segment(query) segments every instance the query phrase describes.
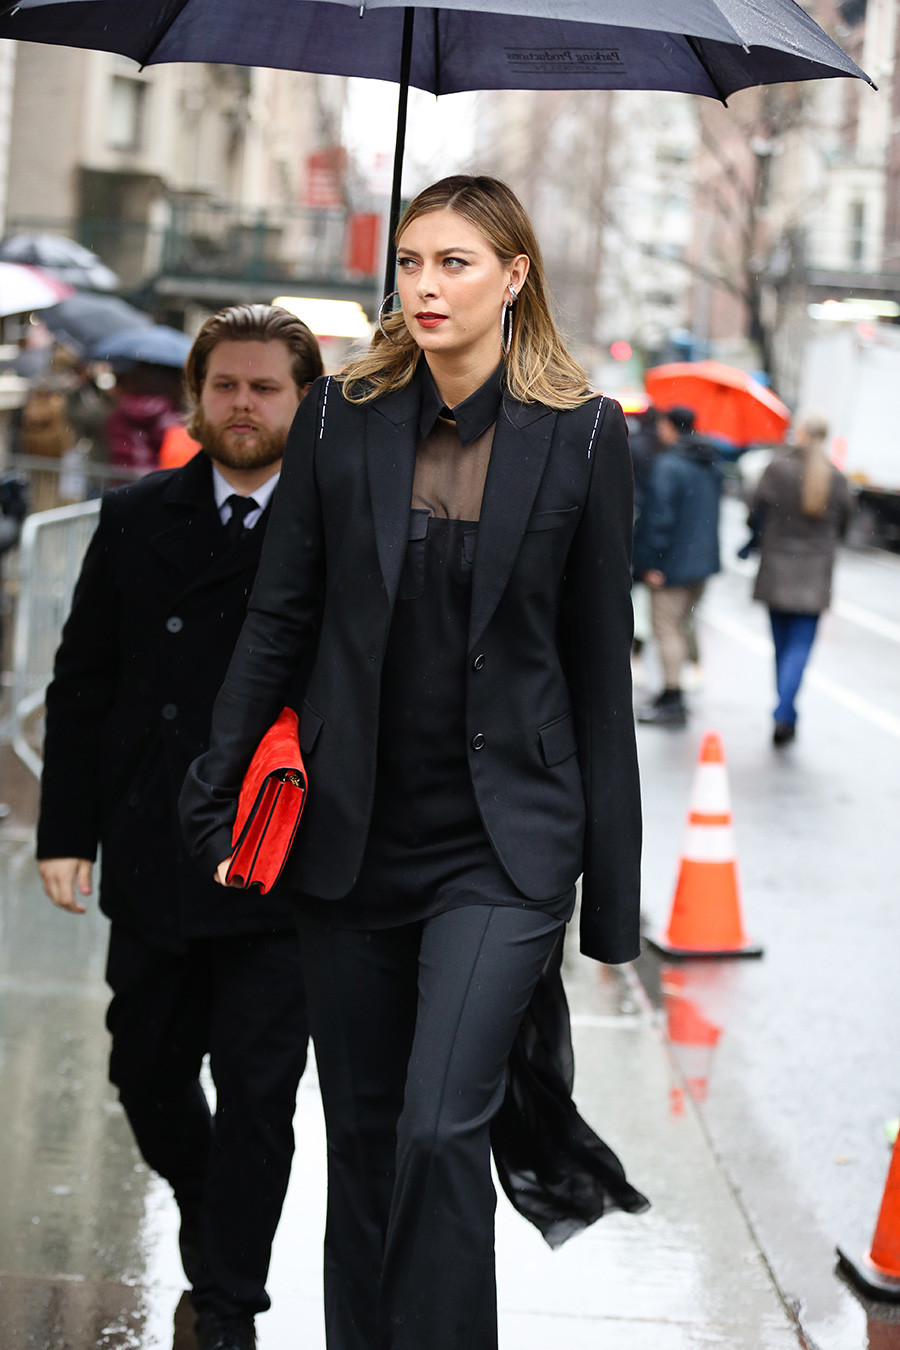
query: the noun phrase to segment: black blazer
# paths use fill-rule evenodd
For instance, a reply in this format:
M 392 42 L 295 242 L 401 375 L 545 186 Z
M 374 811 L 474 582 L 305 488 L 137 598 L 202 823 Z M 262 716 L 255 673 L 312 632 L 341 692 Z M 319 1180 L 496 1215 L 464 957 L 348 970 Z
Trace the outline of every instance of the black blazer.
M 86 555 L 47 694 L 47 717 L 37 857 L 94 857 L 102 844 L 100 895 L 103 911 L 156 945 L 177 949 L 185 937 L 290 927 L 288 907 L 215 885 L 209 872 L 201 876 L 186 852 L 177 818 L 177 798 L 187 766 L 206 748 L 213 703 L 241 628 L 260 555 L 268 513 L 230 549 L 215 506 L 210 460 L 200 453 L 182 468 L 153 475 L 104 496 L 98 527 Z
M 640 805 L 630 687 L 632 480 L 624 417 L 617 403 L 600 397 L 576 410 L 557 414 L 541 405 L 522 405 L 506 395 L 496 423 L 475 554 L 465 699 L 470 771 L 482 819 L 501 863 L 519 890 L 537 902 L 561 895 L 583 871 L 582 947 L 590 956 L 615 963 L 638 955 Z M 191 770 L 182 797 L 182 816 L 191 848 L 207 871 L 229 855 L 235 793 L 255 746 L 282 706 L 300 655 L 315 654 L 301 717 L 300 740 L 310 780 L 309 800 L 285 873 L 288 887 L 329 900 L 347 896 L 359 873 L 373 806 L 382 661 L 407 542 L 419 409 L 418 383 L 362 407 L 348 403 L 332 378 L 315 384 L 295 419 L 248 617 L 214 712 L 210 752 Z

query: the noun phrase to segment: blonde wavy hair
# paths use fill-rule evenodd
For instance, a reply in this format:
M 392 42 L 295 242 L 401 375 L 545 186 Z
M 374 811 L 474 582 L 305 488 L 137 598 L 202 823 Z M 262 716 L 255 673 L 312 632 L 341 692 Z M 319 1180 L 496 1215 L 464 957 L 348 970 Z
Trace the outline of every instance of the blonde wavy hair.
M 831 462 L 826 449 L 830 428 L 828 420 L 823 413 L 811 410 L 804 413 L 795 425 L 794 434 L 794 448 L 802 463 L 801 508 L 803 514 L 813 518 L 821 518 L 826 512 L 831 495 L 833 474 Z
M 512 190 L 500 180 L 487 176 L 452 175 L 423 190 L 406 209 L 395 231 L 396 244 L 413 220 L 435 211 L 450 209 L 473 225 L 493 249 L 502 264 L 507 267 L 520 253 L 528 256 L 531 269 L 513 308 L 511 349 L 503 357 L 505 385 L 512 397 L 524 403 L 539 403 L 557 411 L 575 407 L 591 398 L 587 374 L 568 352 L 553 318 L 542 256 L 531 222 Z M 367 351 L 347 365 L 341 378 L 344 397 L 352 403 L 363 404 L 406 386 L 413 377 L 421 351 L 405 324 L 402 312 L 396 311 L 382 320 L 389 339 L 377 330 Z

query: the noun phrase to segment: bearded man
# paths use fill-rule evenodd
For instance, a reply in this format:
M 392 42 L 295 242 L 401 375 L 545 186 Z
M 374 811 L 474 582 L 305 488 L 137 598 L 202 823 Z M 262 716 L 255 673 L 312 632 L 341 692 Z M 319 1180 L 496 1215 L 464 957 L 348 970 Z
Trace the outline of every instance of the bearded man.
M 181 1214 L 180 1249 L 196 1312 L 199 1350 L 250 1350 L 255 1344 L 254 1315 L 270 1306 L 264 1283 L 292 1162 L 295 1095 L 306 1058 L 308 1031 L 294 923 L 287 907 L 254 891 L 224 890 L 195 870 L 182 843 L 176 807 L 186 768 L 206 748 L 212 707 L 243 622 L 291 421 L 310 384 L 323 370 L 317 340 L 300 320 L 277 306 L 243 305 L 223 310 L 204 323 L 186 362 L 185 383 L 195 408 L 188 429 L 202 448 L 187 464 L 107 493 L 76 589 L 47 695 L 45 754 L 37 844 L 40 873 L 47 895 L 60 908 L 82 915 L 99 843 L 102 848 L 100 906 L 111 922 L 106 976 L 113 994 L 106 1021 L 112 1037 L 110 1072 L 143 1157 L 171 1186 Z M 198 1076 L 207 1053 L 217 1096 L 214 1116 Z

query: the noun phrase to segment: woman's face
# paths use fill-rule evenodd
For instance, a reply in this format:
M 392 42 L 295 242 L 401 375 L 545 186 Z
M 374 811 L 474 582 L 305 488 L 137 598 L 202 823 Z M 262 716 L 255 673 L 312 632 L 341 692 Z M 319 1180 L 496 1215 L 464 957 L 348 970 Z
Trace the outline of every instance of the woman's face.
M 404 231 L 398 243 L 398 290 L 406 324 L 420 348 L 437 358 L 465 359 L 466 364 L 483 368 L 488 375 L 501 357 L 501 315 L 511 285 L 519 292 L 528 272 L 528 257 L 519 254 L 508 267 L 501 262 L 490 243 L 468 220 L 446 208 L 417 217 Z

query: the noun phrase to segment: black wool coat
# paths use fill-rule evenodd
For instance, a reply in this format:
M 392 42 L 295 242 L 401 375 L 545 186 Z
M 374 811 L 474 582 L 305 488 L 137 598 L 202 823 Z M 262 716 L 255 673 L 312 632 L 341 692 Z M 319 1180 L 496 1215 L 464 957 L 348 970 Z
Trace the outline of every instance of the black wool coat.
M 506 394 L 497 419 L 474 557 L 465 702 L 469 766 L 479 810 L 498 859 L 523 895 L 538 902 L 560 896 L 583 875 L 582 947 L 602 961 L 622 962 L 638 955 L 640 808 L 630 684 L 632 475 L 624 418 L 617 403 L 599 397 L 568 413 L 518 403 Z M 249 615 L 215 709 L 210 751 L 190 772 L 182 797 L 182 818 L 195 855 L 208 871 L 229 854 L 235 789 L 256 745 L 286 699 L 297 664 L 315 650 L 312 671 L 300 716 L 300 741 L 310 781 L 309 798 L 284 875 L 289 888 L 326 899 L 346 897 L 358 877 L 373 806 L 382 664 L 407 541 L 419 411 L 418 382 L 364 406 L 349 404 L 332 378 L 315 384 L 294 421 Z
M 243 623 L 270 512 L 230 548 L 215 505 L 210 461 L 202 452 L 180 469 L 155 474 L 104 495 L 97 529 L 84 560 L 47 695 L 46 733 L 37 844 L 38 857 L 95 857 L 101 845 L 100 904 L 107 915 L 157 946 L 178 951 L 188 937 L 291 928 L 290 911 L 276 900 L 220 887 L 188 857 L 177 819 L 177 797 L 188 765 L 207 747 L 212 706 Z

